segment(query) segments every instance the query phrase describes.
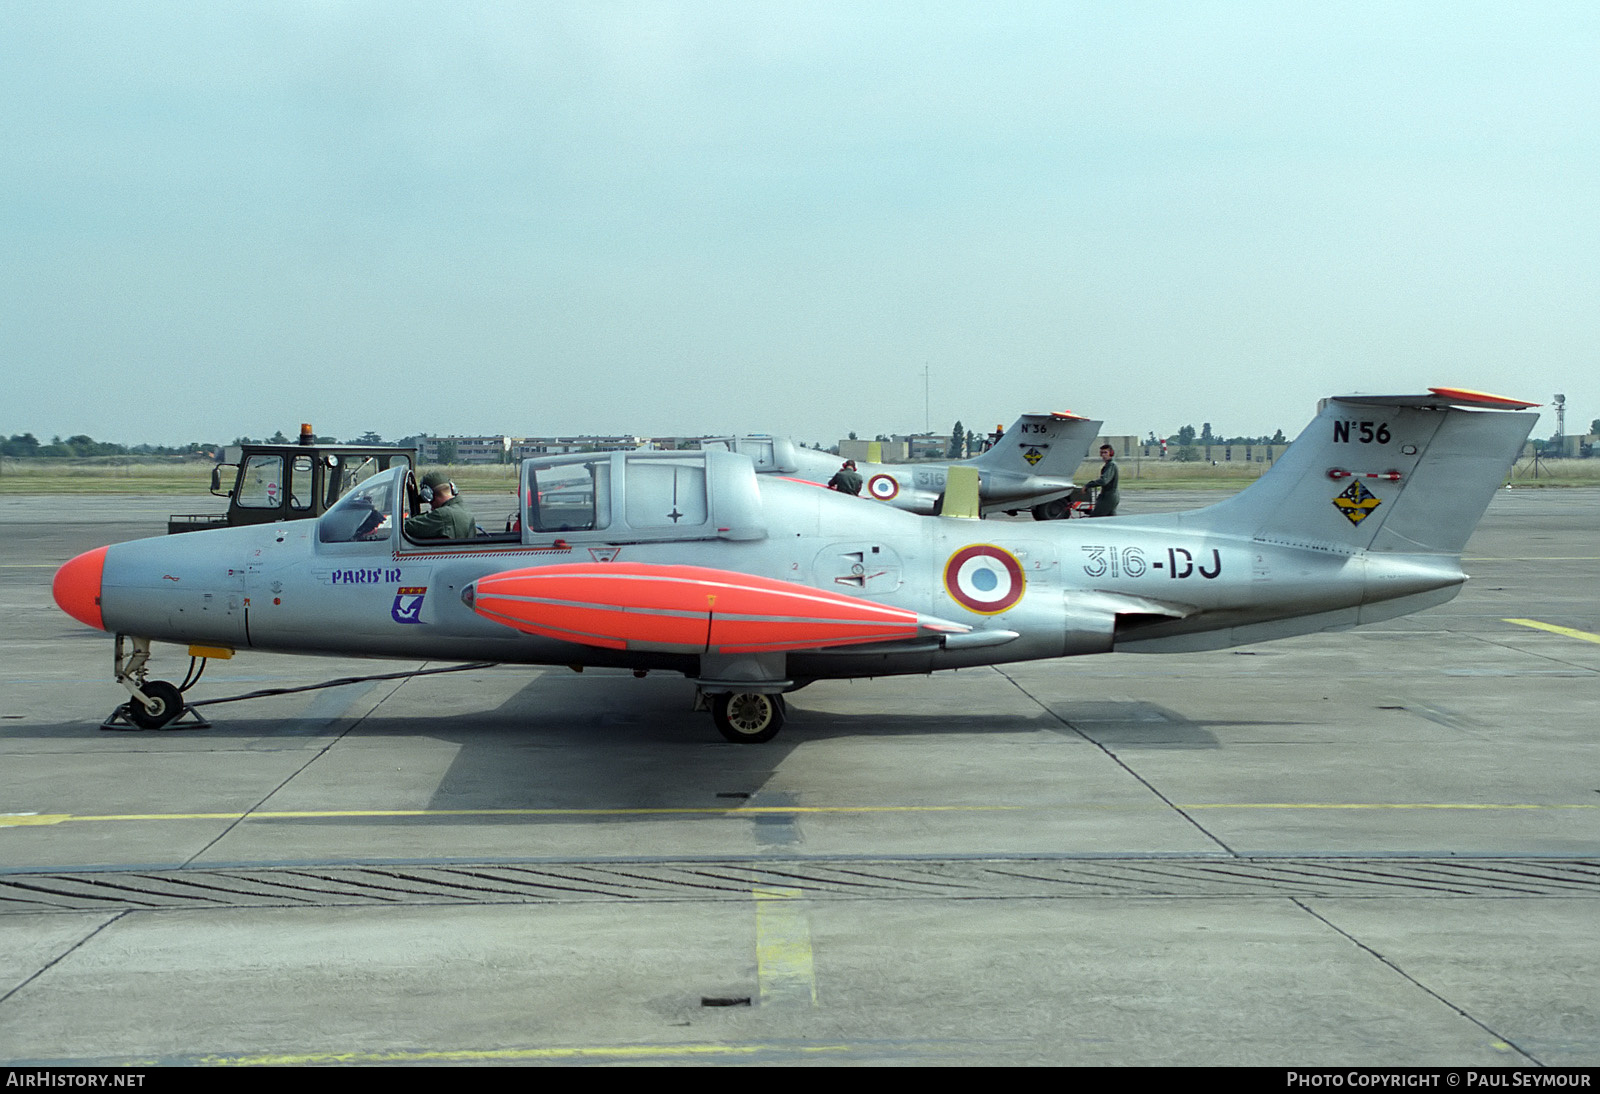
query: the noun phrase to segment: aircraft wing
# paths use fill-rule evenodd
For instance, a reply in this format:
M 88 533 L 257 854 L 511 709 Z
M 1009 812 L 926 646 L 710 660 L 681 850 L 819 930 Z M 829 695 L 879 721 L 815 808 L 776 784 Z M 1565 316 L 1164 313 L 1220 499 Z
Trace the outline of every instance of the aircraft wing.
M 810 650 L 966 634 L 971 627 L 860 598 L 775 579 L 698 566 L 614 562 L 567 564 L 505 571 L 481 578 L 469 585 L 462 597 L 478 615 L 527 633 L 601 648 L 715 654 Z

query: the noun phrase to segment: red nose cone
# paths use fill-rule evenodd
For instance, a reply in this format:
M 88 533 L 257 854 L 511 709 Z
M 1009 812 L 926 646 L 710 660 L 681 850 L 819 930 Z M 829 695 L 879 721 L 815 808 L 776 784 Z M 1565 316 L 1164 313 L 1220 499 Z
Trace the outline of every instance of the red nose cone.
M 108 547 L 101 547 L 75 557 L 58 569 L 53 581 L 53 596 L 59 607 L 74 618 L 97 629 L 104 629 L 100 601 L 104 560 Z

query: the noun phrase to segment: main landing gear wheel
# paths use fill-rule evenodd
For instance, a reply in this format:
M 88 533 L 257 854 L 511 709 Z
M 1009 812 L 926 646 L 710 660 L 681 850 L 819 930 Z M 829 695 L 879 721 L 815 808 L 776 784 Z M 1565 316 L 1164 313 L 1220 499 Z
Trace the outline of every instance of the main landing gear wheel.
M 785 705 L 780 695 L 757 693 L 725 693 L 712 696 L 711 709 L 716 728 L 728 740 L 735 743 L 761 743 L 771 740 L 781 728 L 785 720 Z
M 1060 498 L 1034 506 L 1031 511 L 1034 519 L 1040 521 L 1064 519 L 1069 518 L 1071 511 L 1071 501 L 1067 498 Z
M 185 702 L 179 689 L 169 682 L 156 680 L 144 683 L 140 689 L 151 700 L 152 706 L 147 706 L 136 697 L 130 697 L 126 710 L 128 719 L 141 729 L 161 729 L 179 717 L 185 709 Z

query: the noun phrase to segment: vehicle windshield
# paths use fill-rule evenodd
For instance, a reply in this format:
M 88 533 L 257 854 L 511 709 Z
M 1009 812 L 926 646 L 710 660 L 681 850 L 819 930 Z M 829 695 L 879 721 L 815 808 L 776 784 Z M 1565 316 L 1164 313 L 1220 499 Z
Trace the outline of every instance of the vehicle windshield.
M 252 455 L 246 462 L 239 481 L 238 503 L 241 507 L 274 509 L 281 505 L 283 482 L 283 461 L 281 455 L 273 454 Z
M 337 543 L 381 540 L 388 537 L 394 523 L 392 518 L 394 486 L 403 469 L 398 468 L 369 479 L 337 502 L 318 522 L 318 540 L 323 543 Z
M 346 494 L 354 487 L 383 471 L 380 455 L 368 453 L 342 455 L 334 454 L 327 457 L 331 470 L 328 479 L 325 507 L 331 507 L 336 500 Z M 387 467 L 409 467 L 409 459 L 403 454 L 398 453 L 387 458 Z

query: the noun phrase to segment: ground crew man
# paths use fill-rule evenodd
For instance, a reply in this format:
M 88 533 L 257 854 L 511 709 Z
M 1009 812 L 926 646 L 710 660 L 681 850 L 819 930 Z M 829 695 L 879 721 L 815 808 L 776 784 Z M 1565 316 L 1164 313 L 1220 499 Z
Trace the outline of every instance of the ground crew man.
M 1086 488 L 1098 488 L 1099 492 L 1089 516 L 1093 517 L 1114 516 L 1118 505 L 1118 469 L 1113 461 L 1114 449 L 1110 444 L 1101 444 L 1099 451 L 1100 456 L 1104 462 L 1099 477 L 1086 484 Z
M 830 489 L 858 496 L 863 486 L 863 480 L 857 469 L 857 465 L 854 460 L 846 460 L 839 471 L 835 473 L 828 484 Z

